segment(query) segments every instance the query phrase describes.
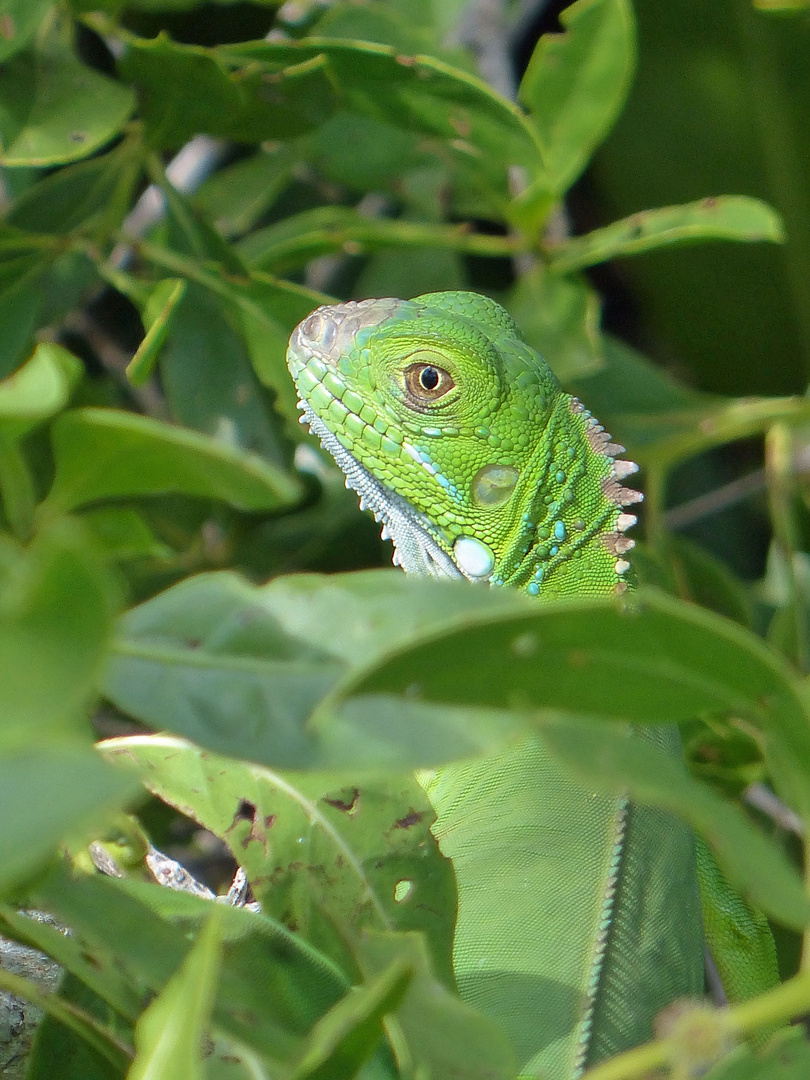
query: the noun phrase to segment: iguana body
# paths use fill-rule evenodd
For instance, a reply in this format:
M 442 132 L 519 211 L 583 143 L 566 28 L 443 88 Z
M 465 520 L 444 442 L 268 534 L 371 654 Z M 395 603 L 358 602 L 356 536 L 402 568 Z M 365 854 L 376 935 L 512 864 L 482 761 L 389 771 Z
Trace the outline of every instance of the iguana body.
M 395 560 L 408 571 L 513 586 L 540 597 L 605 595 L 627 589 L 629 540 L 624 533 L 636 520 L 625 508 L 641 498 L 622 483 L 635 469 L 578 400 L 564 393 L 545 362 L 524 342 L 507 312 L 485 297 L 463 292 L 432 294 L 409 301 L 382 299 L 320 307 L 292 335 L 288 360 L 301 399 L 304 417 L 396 545 Z M 667 815 L 585 790 L 551 759 L 538 740 L 530 739 L 491 758 L 440 769 L 424 782 L 438 815 L 434 830 L 444 853 L 453 860 L 460 889 L 454 956 L 459 992 L 502 1024 L 517 1046 L 523 1075 L 541 1071 L 553 1080 L 571 1080 L 590 1063 L 650 1038 L 654 1015 L 676 998 L 703 993 L 702 933 L 693 839 L 685 828 Z M 677 733 L 660 731 L 650 737 L 679 753 Z

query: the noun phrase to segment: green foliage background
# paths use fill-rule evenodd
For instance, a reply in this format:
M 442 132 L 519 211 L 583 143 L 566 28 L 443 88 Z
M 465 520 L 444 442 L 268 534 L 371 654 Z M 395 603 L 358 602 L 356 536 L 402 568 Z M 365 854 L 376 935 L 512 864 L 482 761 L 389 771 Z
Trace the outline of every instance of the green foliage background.
M 514 1061 L 502 1036 L 453 994 L 450 955 L 455 899 L 453 877 L 429 833 L 430 806 L 409 771 L 489 749 L 535 727 L 578 776 L 679 812 L 708 840 L 730 880 L 774 921 L 785 985 L 727 1014 L 707 1013 L 601 1077 L 639 1076 L 656 1066 L 682 1077 L 710 1032 L 712 1080 L 807 1076 L 810 1049 L 801 1034 L 723 1049 L 810 1010 L 810 976 L 799 958 L 810 904 L 801 873 L 801 840 L 810 817 L 807 447 L 810 350 L 810 186 L 806 130 L 810 25 L 802 0 L 718 0 L 709 8 L 696 0 L 578 0 L 556 21 L 538 5 L 399 0 L 287 4 L 144 0 L 0 0 L 0 700 L 0 932 L 52 955 L 67 972 L 56 996 L 0 969 L 0 988 L 36 1002 L 46 1015 L 24 1067 L 29 1080 L 136 1077 L 510 1077 Z M 646 496 L 637 566 L 646 590 L 632 616 L 599 601 L 533 606 L 522 597 L 407 579 L 384 566 L 390 555 L 332 465 L 300 429 L 283 351 L 293 326 L 323 300 L 456 288 L 476 288 L 506 304 L 530 341 L 642 465 Z M 144 868 L 145 834 L 171 842 L 172 807 L 210 831 L 245 871 L 261 913 L 158 887 Z M 654 755 L 628 760 L 616 721 L 681 722 L 694 779 L 668 775 Z M 98 839 L 124 876 L 94 875 L 85 846 Z M 23 906 L 51 910 L 73 936 L 18 913 Z

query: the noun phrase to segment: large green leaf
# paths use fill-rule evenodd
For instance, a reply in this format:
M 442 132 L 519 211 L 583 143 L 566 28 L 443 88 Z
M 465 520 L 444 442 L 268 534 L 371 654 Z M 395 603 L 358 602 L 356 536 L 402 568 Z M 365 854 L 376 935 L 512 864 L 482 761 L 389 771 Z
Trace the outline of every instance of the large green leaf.
M 334 87 L 338 88 L 345 108 L 448 140 L 448 150 L 456 155 L 491 155 L 501 168 L 513 163 L 527 166 L 534 176 L 543 171 L 536 133 L 518 107 L 502 98 L 479 79 L 430 56 L 403 56 L 391 47 L 364 42 L 307 38 L 297 42 L 258 42 L 219 47 L 218 55 L 231 63 L 257 61 L 271 68 L 322 62 Z
M 52 432 L 56 470 L 53 486 L 45 505 L 48 510 L 70 510 L 99 500 L 175 492 L 203 498 L 221 499 L 242 510 L 273 510 L 288 507 L 297 501 L 301 488 L 293 476 L 256 456 L 214 438 L 137 415 L 111 409 L 84 408 L 63 414 L 54 424 Z
M 490 747 L 523 723 L 503 716 L 492 724 L 478 720 L 465 727 L 466 714 L 459 716 L 440 709 L 425 712 L 417 729 L 401 722 L 407 715 L 399 705 L 380 716 L 377 731 L 335 728 L 314 738 L 306 723 L 316 705 L 349 669 L 451 620 L 454 613 L 461 622 L 474 610 L 525 610 L 526 598 L 503 591 L 468 589 L 457 584 L 416 581 L 390 570 L 332 578 L 305 576 L 278 579 L 260 589 L 229 573 L 198 575 L 128 613 L 121 622 L 114 656 L 104 677 L 104 692 L 125 711 L 158 728 L 170 729 L 212 749 L 282 768 L 335 767 L 364 762 L 373 767 L 424 764 L 436 754 L 453 755 L 446 742 L 468 754 Z
M 451 949 L 455 910 L 455 884 L 449 863 L 441 855 L 429 828 L 435 816 L 422 788 L 410 777 L 278 773 L 262 767 L 218 757 L 175 738 L 156 736 L 115 739 L 102 744 L 105 757 L 126 767 L 135 764 L 149 789 L 226 841 L 246 873 L 265 914 L 292 924 L 314 944 L 334 949 L 335 926 L 346 940 L 365 927 L 394 930 L 423 930 L 430 942 L 434 965 L 451 984 Z

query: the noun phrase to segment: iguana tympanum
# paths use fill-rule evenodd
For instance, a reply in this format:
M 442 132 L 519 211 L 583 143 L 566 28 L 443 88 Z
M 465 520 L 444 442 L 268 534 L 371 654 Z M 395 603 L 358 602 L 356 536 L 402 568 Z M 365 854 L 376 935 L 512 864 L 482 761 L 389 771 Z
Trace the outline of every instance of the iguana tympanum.
M 395 545 L 394 561 L 409 572 L 512 586 L 540 598 L 613 594 L 627 589 L 631 540 L 624 535 L 637 519 L 626 509 L 642 497 L 622 483 L 636 469 L 579 400 L 563 392 L 547 364 L 523 339 L 508 313 L 490 299 L 470 292 L 444 292 L 408 300 L 378 299 L 319 307 L 295 329 L 287 355 L 306 421 Z M 703 993 L 703 938 L 693 836 L 677 821 L 662 812 L 586 790 L 572 780 L 535 739 L 529 739 L 493 757 L 441 768 L 424 781 L 438 818 L 433 830 L 456 872 L 460 898 L 453 963 L 462 996 L 500 1022 L 516 1046 L 523 1074 L 570 1080 L 590 1064 L 650 1038 L 654 1015 L 677 998 Z M 680 754 L 677 732 L 640 733 Z

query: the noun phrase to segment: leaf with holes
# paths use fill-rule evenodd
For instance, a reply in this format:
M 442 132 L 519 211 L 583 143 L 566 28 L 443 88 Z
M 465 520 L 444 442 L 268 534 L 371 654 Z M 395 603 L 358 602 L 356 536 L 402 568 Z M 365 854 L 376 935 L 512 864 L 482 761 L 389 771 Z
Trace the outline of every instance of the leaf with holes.
M 225 840 L 247 873 L 252 889 L 267 915 L 280 920 L 331 955 L 344 953 L 343 942 L 367 927 L 389 930 L 423 930 L 427 935 L 436 968 L 451 983 L 450 953 L 455 915 L 455 884 L 450 864 L 441 855 L 429 829 L 435 815 L 423 790 L 411 777 L 364 777 L 349 781 L 345 775 L 280 773 L 263 767 L 217 757 L 179 739 L 157 736 L 114 739 L 102 744 L 106 759 L 126 766 L 136 764 L 146 785 L 163 799 Z

